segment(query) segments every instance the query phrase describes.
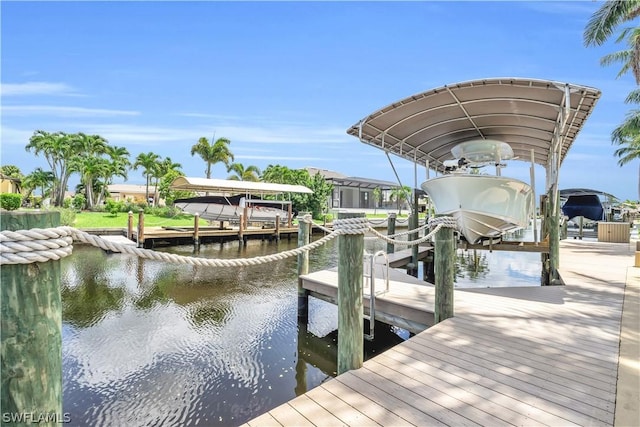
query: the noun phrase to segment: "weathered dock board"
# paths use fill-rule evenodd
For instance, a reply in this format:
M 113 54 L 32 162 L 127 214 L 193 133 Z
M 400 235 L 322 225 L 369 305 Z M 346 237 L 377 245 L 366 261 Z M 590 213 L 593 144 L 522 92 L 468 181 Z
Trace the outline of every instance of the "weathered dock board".
M 131 240 L 126 238 L 125 236 L 117 235 L 101 235 L 100 237 L 105 240 L 109 241 L 113 243 L 124 245 L 128 245 L 135 246 L 136 244 L 135 242 Z
M 343 374 L 249 422 L 251 426 L 274 425 L 601 425 L 614 425 L 616 399 L 621 319 L 626 280 L 634 281 L 633 289 L 637 289 L 638 275 L 626 275 L 634 259 L 629 245 L 570 240 L 561 243 L 561 274 L 566 286 L 474 289 L 455 291 L 455 317 L 438 324 L 366 362 L 363 368 Z M 622 401 L 619 395 L 618 405 L 637 406 L 637 402 Z M 630 384 L 639 381 L 636 368 Z M 637 339 L 637 324 L 631 334 Z
M 375 315 L 376 319 L 392 325 L 398 326 L 415 333 L 421 332 L 434 323 L 433 308 L 435 299 L 433 286 L 429 286 L 409 275 L 390 269 L 389 291 L 376 296 L 376 308 Z M 311 296 L 336 304 L 338 291 L 338 276 L 337 269 L 318 271 L 301 277 L 303 288 L 308 290 Z M 385 287 L 381 272 L 381 266 L 376 267 L 376 292 L 382 291 Z M 369 285 L 365 282 L 363 303 L 367 314 L 369 313 Z

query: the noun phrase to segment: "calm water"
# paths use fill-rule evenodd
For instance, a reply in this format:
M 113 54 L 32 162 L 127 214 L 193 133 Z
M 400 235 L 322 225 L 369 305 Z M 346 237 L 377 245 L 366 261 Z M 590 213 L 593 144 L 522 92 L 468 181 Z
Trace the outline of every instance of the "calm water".
M 63 374 L 64 412 L 71 413 L 72 425 L 125 425 L 129 426 L 164 425 L 238 425 L 318 385 L 335 375 L 337 311 L 336 306 L 311 298 L 309 328 L 297 324 L 296 257 L 262 266 L 235 268 L 211 268 L 173 265 L 122 254 L 107 254 L 93 247 L 75 246 L 73 255 L 63 260 L 62 296 L 63 306 Z M 507 286 L 515 284 L 539 285 L 540 263 L 538 254 L 478 253 L 459 251 L 456 286 Z M 253 257 L 296 247 L 295 240 L 276 243 L 252 241 L 242 251 L 236 243 L 204 245 L 197 256 L 212 258 Z M 335 240 L 310 254 L 310 271 L 337 265 Z M 382 330 L 375 337 L 384 336 L 375 347 L 367 346 L 367 354 L 375 354 L 399 342 L 406 332 Z M 183 255 L 194 255 L 191 245 L 160 249 Z M 367 249 L 372 250 L 385 247 L 381 241 L 367 241 Z

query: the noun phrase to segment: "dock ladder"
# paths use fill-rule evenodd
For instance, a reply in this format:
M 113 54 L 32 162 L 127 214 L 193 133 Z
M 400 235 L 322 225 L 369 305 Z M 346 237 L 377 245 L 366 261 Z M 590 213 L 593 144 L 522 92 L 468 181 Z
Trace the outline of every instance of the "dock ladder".
M 363 298 L 368 284 L 369 286 L 369 314 L 364 316 L 365 320 L 369 320 L 369 333 L 364 333 L 364 338 L 371 341 L 374 339 L 375 319 L 375 302 L 376 296 L 388 292 L 389 288 L 389 260 L 386 252 L 381 250 L 373 254 L 365 253 L 364 258 L 364 275 Z M 380 263 L 382 268 L 383 278 L 385 282 L 385 289 L 376 291 L 375 285 L 376 259 L 380 256 L 384 256 L 384 263 Z

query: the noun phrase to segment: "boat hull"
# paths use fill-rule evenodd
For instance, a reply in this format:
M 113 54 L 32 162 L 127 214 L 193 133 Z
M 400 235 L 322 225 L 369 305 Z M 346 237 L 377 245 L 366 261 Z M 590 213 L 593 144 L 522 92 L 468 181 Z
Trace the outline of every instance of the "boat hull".
M 529 185 L 521 181 L 506 177 L 485 175 L 459 174 L 450 174 L 441 176 L 425 182 L 421 186 L 431 199 L 437 214 L 448 215 L 454 217 L 463 236 L 471 243 L 475 243 L 484 238 L 493 238 L 498 237 L 507 232 L 526 227 L 528 224 L 531 211 L 533 192 Z
M 240 215 L 247 214 L 247 221 L 264 222 L 275 222 L 278 217 L 283 221 L 287 220 L 288 212 L 273 206 L 279 206 L 283 202 L 256 200 L 258 199 L 246 199 L 242 196 L 222 197 L 211 196 L 213 197 L 198 197 L 175 200 L 174 205 L 184 212 L 192 214 L 197 214 L 203 219 L 210 221 L 235 221 L 239 220 Z M 245 212 L 244 204 L 248 205 Z

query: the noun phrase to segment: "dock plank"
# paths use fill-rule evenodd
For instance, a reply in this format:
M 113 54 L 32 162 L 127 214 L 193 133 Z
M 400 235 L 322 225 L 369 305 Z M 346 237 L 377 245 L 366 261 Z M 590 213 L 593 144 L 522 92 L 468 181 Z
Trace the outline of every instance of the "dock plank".
M 454 290 L 456 316 L 433 326 L 366 362 L 363 368 L 345 373 L 321 385 L 317 403 L 347 425 L 359 425 L 364 414 L 370 422 L 385 425 L 613 425 L 619 386 L 618 372 L 621 318 L 627 280 L 640 280 L 638 275 L 626 277 L 632 254 L 630 246 L 571 240 L 561 242 L 562 267 L 560 272 L 566 286 Z M 412 278 L 394 275 L 388 295 L 378 297 L 388 304 L 432 311 L 434 288 Z M 318 292 L 337 293 L 332 282 L 337 280 L 336 272 L 324 271 L 305 276 L 303 280 Z M 306 395 L 314 401 L 313 389 Z

